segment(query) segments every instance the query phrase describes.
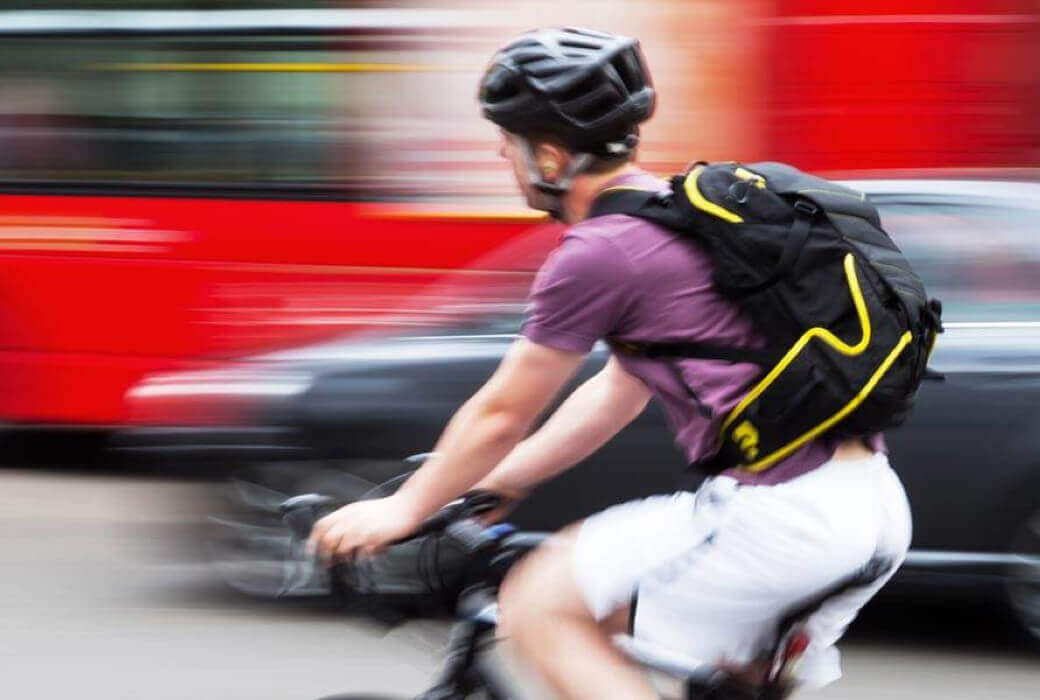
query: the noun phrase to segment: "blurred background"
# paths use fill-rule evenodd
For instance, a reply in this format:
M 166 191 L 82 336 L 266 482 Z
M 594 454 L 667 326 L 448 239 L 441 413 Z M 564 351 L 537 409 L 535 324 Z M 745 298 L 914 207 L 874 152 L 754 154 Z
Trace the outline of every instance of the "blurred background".
M 428 449 L 452 411 L 491 372 L 518 327 L 527 287 L 561 230 L 525 207 L 475 102 L 476 83 L 495 49 L 525 29 L 548 25 L 581 25 L 640 37 L 660 95 L 658 112 L 644 129 L 639 161 L 664 176 L 695 160 L 779 160 L 850 183 L 872 196 L 889 231 L 946 309 L 948 327 L 932 362 L 947 380 L 925 386 L 914 419 L 887 437 L 915 508 L 915 548 L 892 592 L 852 628 L 845 682 L 820 697 L 1036 697 L 1040 682 L 1035 646 L 1040 630 L 1040 7 L 1038 0 L 828 0 L 672 0 L 268 2 L 47 1 L 0 2 L 0 482 L 0 601 L 8 628 L 0 634 L 6 697 L 90 697 L 313 697 L 338 690 L 417 690 L 434 666 L 444 628 L 430 622 L 386 630 L 338 613 L 323 595 L 285 597 L 284 563 L 294 555 L 277 525 L 255 520 L 256 488 L 277 495 L 377 484 L 406 470 L 399 458 Z M 516 516 L 527 526 L 554 527 L 628 497 L 668 490 L 684 465 L 653 409 L 599 455 L 540 491 Z M 598 348 L 581 376 L 594 372 L 605 356 Z

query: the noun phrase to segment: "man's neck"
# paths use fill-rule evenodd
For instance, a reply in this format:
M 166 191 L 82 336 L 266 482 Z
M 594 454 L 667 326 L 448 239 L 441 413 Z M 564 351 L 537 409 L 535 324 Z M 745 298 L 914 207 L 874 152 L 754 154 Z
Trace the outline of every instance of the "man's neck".
M 563 201 L 563 205 L 566 223 L 575 224 L 587 218 L 591 205 L 600 191 L 610 182 L 624 175 L 642 173 L 643 170 L 633 163 L 628 163 L 618 168 L 604 173 L 579 175 L 573 182 Z

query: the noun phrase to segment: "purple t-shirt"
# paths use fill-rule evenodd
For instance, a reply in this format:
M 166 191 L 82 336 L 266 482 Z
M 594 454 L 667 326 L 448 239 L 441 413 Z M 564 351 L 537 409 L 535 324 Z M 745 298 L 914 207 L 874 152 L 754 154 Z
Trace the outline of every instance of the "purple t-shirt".
M 538 344 L 562 350 L 588 352 L 599 339 L 615 338 L 633 341 L 685 339 L 735 347 L 761 347 L 763 340 L 754 330 L 748 317 L 732 302 L 719 296 L 711 281 L 712 266 L 708 254 L 693 243 L 644 220 L 624 215 L 610 215 L 585 220 L 569 228 L 537 275 L 531 293 L 522 335 Z M 677 443 L 691 463 L 715 453 L 722 420 L 763 373 L 757 365 L 704 359 L 654 359 L 620 354 L 616 357 L 627 371 L 642 380 L 662 404 Z M 810 442 L 773 467 L 758 474 L 736 469 L 725 472 L 745 484 L 774 484 L 799 476 L 826 462 L 834 454 L 834 441 L 823 439 Z M 639 172 L 623 175 L 606 185 L 666 190 L 667 183 L 648 174 Z

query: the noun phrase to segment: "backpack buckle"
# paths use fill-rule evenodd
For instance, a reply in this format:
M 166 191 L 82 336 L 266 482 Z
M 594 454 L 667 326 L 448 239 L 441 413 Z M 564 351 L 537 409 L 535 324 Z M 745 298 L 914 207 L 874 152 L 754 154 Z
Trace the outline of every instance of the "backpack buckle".
M 633 355 L 637 354 L 639 347 L 635 344 L 627 341 L 615 339 L 611 339 L 610 342 L 611 348 L 627 355 Z
M 797 213 L 801 214 L 807 218 L 813 218 L 819 211 L 819 207 L 807 200 L 803 199 L 799 199 L 794 202 L 793 207 Z
M 651 197 L 651 201 L 658 204 L 667 206 L 671 204 L 672 198 L 672 194 L 670 190 L 661 190 L 653 193 Z

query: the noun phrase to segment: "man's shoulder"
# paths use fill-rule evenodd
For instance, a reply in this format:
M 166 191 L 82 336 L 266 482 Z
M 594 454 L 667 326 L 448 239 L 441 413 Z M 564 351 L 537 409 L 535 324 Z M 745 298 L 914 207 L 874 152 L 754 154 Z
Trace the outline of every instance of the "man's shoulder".
M 601 238 L 615 241 L 619 239 L 666 235 L 669 233 L 653 222 L 626 214 L 608 214 L 587 218 L 571 226 L 564 236 L 588 239 Z M 665 191 L 668 187 L 668 182 L 643 171 L 634 171 L 609 182 L 605 188 L 600 191 L 600 195 L 618 189 L 630 190 L 635 189 L 650 192 Z
M 618 226 L 585 225 L 590 222 L 581 222 L 568 228 L 565 232 L 560 243 L 552 252 L 543 267 L 543 271 L 551 270 L 559 274 L 582 277 L 590 276 L 595 277 L 614 274 L 627 270 L 630 266 L 629 257 L 619 236 L 623 235 L 623 228 Z
M 655 240 L 675 238 L 675 234 L 651 221 L 627 214 L 608 214 L 602 216 L 592 217 L 572 225 L 564 232 L 563 239 L 575 239 L 589 242 L 592 246 L 613 247 L 642 247 Z
M 577 240 L 585 242 L 591 247 L 599 247 L 608 248 L 617 244 L 623 238 L 641 234 L 647 228 L 658 228 L 653 223 L 634 216 L 623 214 L 611 214 L 587 219 L 570 226 L 563 234 L 563 240 Z
M 640 261 L 640 265 L 650 265 L 675 258 L 684 259 L 697 254 L 696 248 L 659 224 L 627 214 L 610 214 L 584 220 L 571 226 L 564 232 L 563 241 L 565 247 L 584 250 L 585 254 L 606 256 L 612 254 L 633 262 Z

